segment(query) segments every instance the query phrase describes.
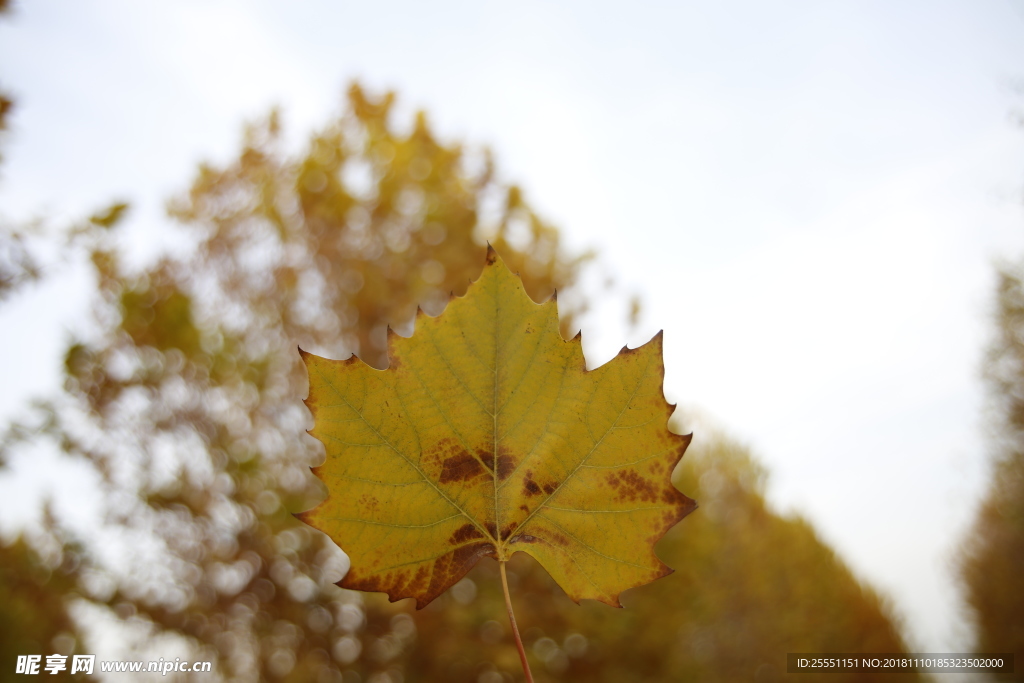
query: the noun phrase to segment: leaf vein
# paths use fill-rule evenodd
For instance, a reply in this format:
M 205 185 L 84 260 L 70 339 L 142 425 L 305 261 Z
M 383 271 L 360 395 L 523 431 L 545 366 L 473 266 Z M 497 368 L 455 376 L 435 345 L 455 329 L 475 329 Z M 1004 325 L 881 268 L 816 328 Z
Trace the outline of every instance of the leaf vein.
M 617 423 L 632 402 L 638 392 L 649 369 L 651 360 L 648 360 L 648 364 L 644 372 L 640 374 L 637 384 L 629 398 L 624 404 L 615 420 L 598 442 L 594 444 L 590 451 L 584 456 L 574 470 L 565 477 L 545 499 L 543 503 L 530 512 L 519 526 L 520 529 L 524 528 L 531 519 L 543 508 L 545 504 L 556 496 L 562 489 L 566 481 L 571 480 L 601 444 L 606 436 Z
M 552 510 L 569 512 L 588 513 L 627 513 L 639 511 L 654 510 L 659 510 L 674 509 L 674 506 L 664 505 L 666 506 L 650 506 L 616 510 L 587 509 L 577 508 L 562 508 L 544 504 L 543 507 Z
M 540 517 L 550 523 L 588 550 L 606 559 L 622 564 L 642 569 L 648 570 L 651 568 L 608 555 L 598 550 L 564 528 L 549 517 L 542 515 Z
M 351 409 L 362 418 L 364 423 L 394 452 L 419 474 L 440 496 L 457 510 L 485 535 L 489 536 L 487 530 L 481 526 L 479 522 L 470 515 L 444 492 L 438 485 L 433 482 L 419 466 L 392 444 L 363 416 L 361 412 L 352 405 L 338 389 L 330 377 L 326 376 L 322 369 L 318 368 L 318 373 L 325 382 L 341 399 Z
M 324 518 L 325 521 L 360 523 L 387 527 L 407 529 L 422 528 L 426 528 L 436 526 L 452 519 L 456 519 L 462 515 L 458 514 L 424 524 L 403 524 L 391 523 L 380 521 L 355 518 L 346 518 L 340 517 Z

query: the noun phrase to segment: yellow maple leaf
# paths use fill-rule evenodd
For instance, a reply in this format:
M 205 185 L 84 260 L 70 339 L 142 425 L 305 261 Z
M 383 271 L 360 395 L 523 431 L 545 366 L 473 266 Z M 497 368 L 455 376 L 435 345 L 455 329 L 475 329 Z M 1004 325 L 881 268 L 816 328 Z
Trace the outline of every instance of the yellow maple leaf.
M 339 585 L 346 588 L 387 593 L 392 601 L 412 597 L 420 609 L 463 577 L 484 555 L 505 561 L 518 550 L 535 557 L 574 601 L 588 597 L 618 607 L 620 591 L 650 582 L 671 572 L 654 554 L 653 544 L 697 505 L 671 485 L 671 474 L 691 440 L 666 429 L 672 408 L 664 399 L 661 333 L 637 349 L 624 348 L 614 360 L 587 372 L 579 336 L 567 342 L 560 337 L 556 301 L 535 304 L 520 283 L 489 248 L 484 272 L 462 298 L 454 298 L 438 318 L 419 313 L 414 334 L 407 339 L 388 332 L 388 370 L 375 370 L 354 356 L 337 362 L 302 352 L 311 385 L 306 403 L 316 420 L 310 433 L 326 446 L 326 462 L 312 471 L 326 484 L 330 495 L 321 505 L 297 517 L 327 534 L 349 554 L 351 569 Z

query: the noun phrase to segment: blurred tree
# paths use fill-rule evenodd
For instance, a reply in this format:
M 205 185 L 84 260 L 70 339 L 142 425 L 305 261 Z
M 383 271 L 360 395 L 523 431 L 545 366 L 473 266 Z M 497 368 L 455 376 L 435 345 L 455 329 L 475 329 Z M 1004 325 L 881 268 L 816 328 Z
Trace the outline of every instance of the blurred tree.
M 25 231 L 0 216 L 0 302 L 7 298 L 19 286 L 38 277 L 39 273 L 36 259 L 30 252 L 25 243 Z M 4 92 L 0 90 L 0 143 L 9 131 L 10 115 L 14 106 L 13 100 Z M 9 13 L 10 6 L 7 0 L 0 0 L 0 18 Z M 0 163 L 4 160 L 0 153 Z
M 964 543 L 960 564 L 960 574 L 977 627 L 977 652 L 1015 652 L 1018 673 L 1006 677 L 1024 681 L 1024 550 L 1024 278 L 1024 261 L 1004 267 L 999 274 L 996 315 L 996 338 L 989 353 L 986 370 L 997 421 L 996 448 L 989 487 L 972 528 Z
M 40 553 L 39 546 L 46 532 L 35 531 L 31 543 L 21 536 L 6 546 L 0 546 L 0 660 L 5 674 L 12 675 L 18 655 L 56 653 L 68 655 L 82 650 L 77 647 L 77 629 L 68 611 L 68 602 L 77 594 L 77 554 L 59 543 L 54 543 L 56 536 L 49 535 L 51 553 L 47 555 Z
M 302 432 L 312 423 L 301 403 L 307 384 L 295 345 L 332 358 L 354 353 L 382 368 L 387 325 L 407 334 L 418 303 L 435 315 L 480 272 L 488 239 L 539 301 L 559 288 L 564 333 L 570 331 L 583 300 L 572 293 L 588 255 L 567 257 L 555 230 L 539 219 L 516 188 L 498 182 L 488 153 L 441 144 L 420 113 L 404 133 L 391 122 L 392 94 L 375 99 L 353 85 L 345 112 L 317 133 L 297 159 L 285 154 L 277 113 L 247 128 L 240 156 L 224 167 L 202 166 L 189 192 L 171 203 L 170 212 L 188 228 L 191 247 L 143 269 L 129 267 L 117 244 L 117 206 L 74 231 L 74 243 L 87 252 L 98 279 L 94 329 L 66 351 L 66 392 L 49 404 L 49 434 L 65 453 L 89 460 L 104 476 L 111 524 L 121 541 L 118 559 L 77 577 L 80 591 L 143 633 L 174 634 L 192 646 L 194 659 L 214 659 L 223 679 L 380 683 L 435 680 L 496 682 L 517 677 L 518 663 L 505 625 L 494 565 L 486 562 L 452 592 L 419 614 L 408 605 L 342 590 L 334 585 L 348 565 L 338 548 L 288 514 L 311 507 L 324 493 L 307 469 L 323 457 L 319 444 Z M 781 677 L 787 650 L 903 650 L 903 645 L 879 598 L 859 584 L 803 522 L 779 518 L 766 508 L 760 491 L 761 472 L 742 451 L 721 440 L 685 460 L 683 491 L 699 491 L 705 507 L 663 541 L 662 554 L 678 573 L 630 595 L 626 610 L 567 604 L 537 567 L 518 561 L 514 594 L 536 664 L 545 680 L 675 680 L 688 675 L 708 680 Z
M 29 654 L 71 654 L 77 651 L 76 627 L 69 611 L 69 602 L 77 596 L 79 555 L 71 545 L 65 543 L 61 531 L 47 508 L 44 512 L 40 525 L 22 530 L 21 534 L 5 543 L 0 539 L 0 669 L 8 676 L 13 673 L 17 656 Z M 0 304 L 28 283 L 39 278 L 38 258 L 27 245 L 27 234 L 32 231 L 0 216 Z M 28 436 L 15 426 L 0 435 L 0 472 L 7 465 L 6 456 L 11 446 Z M 6 136 L 15 101 L 0 90 L 0 143 Z M 0 17 L 7 15 L 11 9 L 8 0 L 0 0 Z M 0 148 L 0 163 L 4 159 Z
M 300 401 L 307 384 L 295 345 L 338 358 L 355 351 L 370 364 L 384 366 L 387 325 L 409 334 L 417 305 L 439 313 L 452 291 L 459 296 L 482 269 L 486 239 L 500 250 L 537 300 L 550 296 L 557 285 L 568 289 L 566 327 L 580 310 L 570 290 L 588 256 L 565 257 L 557 232 L 534 215 L 517 188 L 499 184 L 488 153 L 439 144 L 420 113 L 405 134 L 391 124 L 392 94 L 375 100 L 353 85 L 345 113 L 313 136 L 306 151 L 295 160 L 283 153 L 277 113 L 248 128 L 240 157 L 224 168 L 202 167 L 189 193 L 171 202 L 171 214 L 191 229 L 194 246 L 184 258 L 166 258 L 141 271 L 128 269 L 109 228 L 118 216 L 96 218 L 76 236 L 88 252 L 98 279 L 97 334 L 68 348 L 66 403 L 54 408 L 63 449 L 91 460 L 107 477 L 114 518 L 133 535 L 129 572 L 114 572 L 117 590 L 103 600 L 164 630 L 183 635 L 220 662 L 219 671 L 228 679 L 337 680 L 343 667 L 364 678 L 391 665 L 389 658 L 355 660 L 363 642 L 350 635 L 364 628 L 397 641 L 409 635 L 403 621 L 367 619 L 359 597 L 332 586 L 345 569 L 345 557 L 323 537 L 295 521 L 288 511 L 307 509 L 323 494 L 307 468 L 321 458 L 318 444 L 303 433 L 310 420 Z

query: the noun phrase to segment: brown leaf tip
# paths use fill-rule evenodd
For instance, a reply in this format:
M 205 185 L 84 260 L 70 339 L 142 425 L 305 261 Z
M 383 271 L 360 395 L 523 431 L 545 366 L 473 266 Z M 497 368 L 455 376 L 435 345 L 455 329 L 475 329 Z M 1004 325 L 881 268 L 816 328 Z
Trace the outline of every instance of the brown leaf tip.
M 459 546 L 448 553 L 437 558 L 431 564 L 422 564 L 413 571 L 411 568 L 389 572 L 384 575 L 364 574 L 352 568 L 338 584 L 343 588 L 371 592 L 382 592 L 387 594 L 389 601 L 394 602 L 406 598 L 415 598 L 417 609 L 422 609 L 452 585 L 461 579 L 482 557 L 495 554 L 494 547 L 490 542 L 477 542 Z
M 317 528 L 312 522 L 312 514 L 315 508 L 302 512 L 296 513 L 292 513 L 292 516 L 304 523 Z

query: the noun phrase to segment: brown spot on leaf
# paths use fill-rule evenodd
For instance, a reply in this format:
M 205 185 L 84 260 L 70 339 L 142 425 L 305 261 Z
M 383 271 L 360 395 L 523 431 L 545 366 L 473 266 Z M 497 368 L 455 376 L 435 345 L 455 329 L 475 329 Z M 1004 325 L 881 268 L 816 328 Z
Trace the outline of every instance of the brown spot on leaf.
M 429 469 L 427 471 L 434 471 L 439 467 L 440 459 L 439 455 L 435 452 L 424 452 L 421 457 L 421 465 Z
M 480 462 L 468 452 L 464 451 L 455 455 L 447 457 L 443 462 L 439 482 L 444 483 L 467 481 L 482 475 L 485 471 Z
M 483 538 L 483 534 L 478 530 L 476 526 L 471 523 L 466 523 L 454 532 L 449 539 L 450 545 L 460 545 L 472 539 Z
M 486 522 L 484 525 L 488 532 L 492 538 L 497 538 L 496 533 L 497 529 L 494 522 Z
M 499 481 L 503 481 L 508 478 L 515 469 L 515 459 L 513 455 L 507 447 L 503 445 L 499 445 L 498 449 L 497 468 L 497 476 Z
M 550 482 L 543 485 L 543 491 L 547 494 L 552 494 L 558 487 L 558 485 L 552 482 Z
M 608 475 L 606 480 L 617 492 L 616 500 L 623 501 L 634 501 L 653 502 L 657 500 L 658 495 L 654 484 L 641 476 L 635 471 L 628 470 L 619 472 L 613 472 Z
M 541 489 L 539 485 L 529 477 L 524 482 L 523 494 L 527 496 L 533 496 L 541 494 Z
M 442 462 L 465 451 L 458 442 L 450 438 L 444 438 L 424 449 L 421 455 L 421 462 L 433 476 L 438 477 L 442 468 Z
M 517 528 L 518 524 L 516 521 L 511 521 L 502 531 L 499 540 L 509 537 L 513 531 Z
M 529 514 L 530 510 L 528 506 L 524 504 L 520 505 L 519 509 L 528 514 Z

